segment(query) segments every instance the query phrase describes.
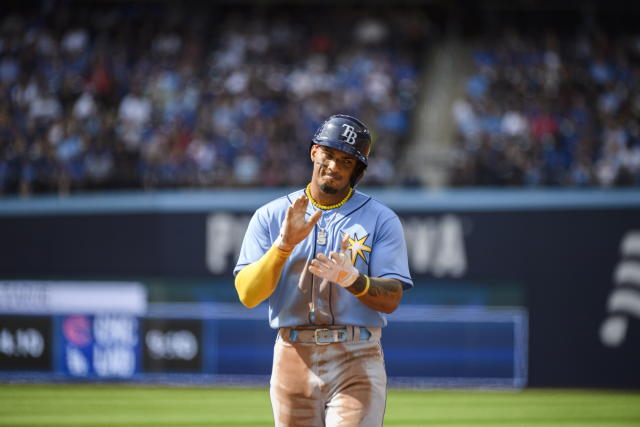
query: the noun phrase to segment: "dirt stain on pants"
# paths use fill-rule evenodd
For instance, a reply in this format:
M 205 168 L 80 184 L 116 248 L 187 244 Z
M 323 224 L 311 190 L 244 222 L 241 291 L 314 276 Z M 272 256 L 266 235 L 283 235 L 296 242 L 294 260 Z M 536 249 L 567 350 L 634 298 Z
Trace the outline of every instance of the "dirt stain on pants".
M 386 388 L 387 380 L 382 351 L 379 339 L 380 335 L 379 328 L 371 328 L 376 329 L 369 341 L 352 341 L 325 345 L 291 342 L 278 335 L 274 349 L 273 367 L 270 385 L 270 393 L 275 422 L 276 426 L 303 427 L 339 427 L 378 427 L 382 425 L 386 402 Z

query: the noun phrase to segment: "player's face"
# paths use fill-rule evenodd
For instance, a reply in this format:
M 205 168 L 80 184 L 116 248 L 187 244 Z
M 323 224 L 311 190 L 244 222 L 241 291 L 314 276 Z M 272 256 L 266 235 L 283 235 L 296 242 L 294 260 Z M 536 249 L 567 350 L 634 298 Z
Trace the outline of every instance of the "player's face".
M 311 152 L 311 157 L 314 164 L 313 177 L 320 189 L 326 193 L 333 194 L 343 191 L 349 187 L 350 183 L 350 179 L 357 165 L 357 160 L 355 157 L 336 149 L 318 145 L 313 145 Z

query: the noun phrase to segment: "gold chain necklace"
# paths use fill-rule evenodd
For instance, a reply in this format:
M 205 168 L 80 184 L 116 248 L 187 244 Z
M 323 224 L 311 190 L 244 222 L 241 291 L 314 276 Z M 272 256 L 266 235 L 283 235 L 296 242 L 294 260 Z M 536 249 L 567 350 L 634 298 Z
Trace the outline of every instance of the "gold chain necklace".
M 310 189 L 311 185 L 310 182 L 305 189 L 305 193 L 308 198 L 312 204 L 314 206 L 319 209 L 325 210 L 329 210 L 341 207 L 343 205 L 348 201 L 351 196 L 353 192 L 353 188 L 350 187 L 348 192 L 346 196 L 338 203 L 333 205 L 323 205 L 314 200 L 311 194 Z

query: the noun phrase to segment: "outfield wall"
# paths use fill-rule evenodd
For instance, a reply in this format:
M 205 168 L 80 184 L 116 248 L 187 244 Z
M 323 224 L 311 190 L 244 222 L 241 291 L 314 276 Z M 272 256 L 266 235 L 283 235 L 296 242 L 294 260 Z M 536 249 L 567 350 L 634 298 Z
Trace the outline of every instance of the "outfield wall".
M 489 383 L 518 386 L 640 387 L 640 371 L 635 367 L 640 348 L 640 191 L 459 191 L 436 193 L 409 191 L 369 191 L 398 212 L 405 227 L 411 270 L 417 288 L 404 295 L 401 309 L 392 315 L 383 339 L 389 373 L 397 383 Z M 150 293 L 147 314 L 135 317 L 140 332 L 157 318 L 199 318 L 204 350 L 210 344 L 218 350 L 201 355 L 200 374 L 226 376 L 248 366 L 241 356 L 251 354 L 255 364 L 251 375 L 267 375 L 270 367 L 270 339 L 264 307 L 248 311 L 234 302 L 231 271 L 252 210 L 286 191 L 225 191 L 75 196 L 67 198 L 3 199 L 0 205 L 0 279 L 133 280 L 143 283 Z M 143 364 L 145 348 L 142 344 L 134 352 L 140 372 L 181 372 L 168 361 Z M 71 315 L 76 313 L 53 314 L 53 329 Z M 236 336 L 248 337 L 245 348 L 232 341 Z M 52 357 L 64 360 L 54 339 Z M 489 320 L 493 317 L 512 319 L 501 326 Z M 169 291 L 158 291 L 158 282 L 171 283 Z M 193 311 L 193 302 L 206 309 Z M 5 376 L 18 371 L 4 368 Z M 180 299 L 170 297 L 182 291 Z M 191 289 L 186 283 L 199 283 Z

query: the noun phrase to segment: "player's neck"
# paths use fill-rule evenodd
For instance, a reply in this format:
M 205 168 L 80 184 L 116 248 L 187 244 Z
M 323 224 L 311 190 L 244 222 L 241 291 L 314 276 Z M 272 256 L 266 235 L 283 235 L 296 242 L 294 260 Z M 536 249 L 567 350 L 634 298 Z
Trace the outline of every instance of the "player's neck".
M 306 189 L 307 196 L 310 196 L 310 200 L 313 205 L 321 209 L 333 209 L 342 206 L 351 196 L 353 191 L 351 187 L 346 188 L 333 194 L 325 192 L 317 185 L 311 183 Z

